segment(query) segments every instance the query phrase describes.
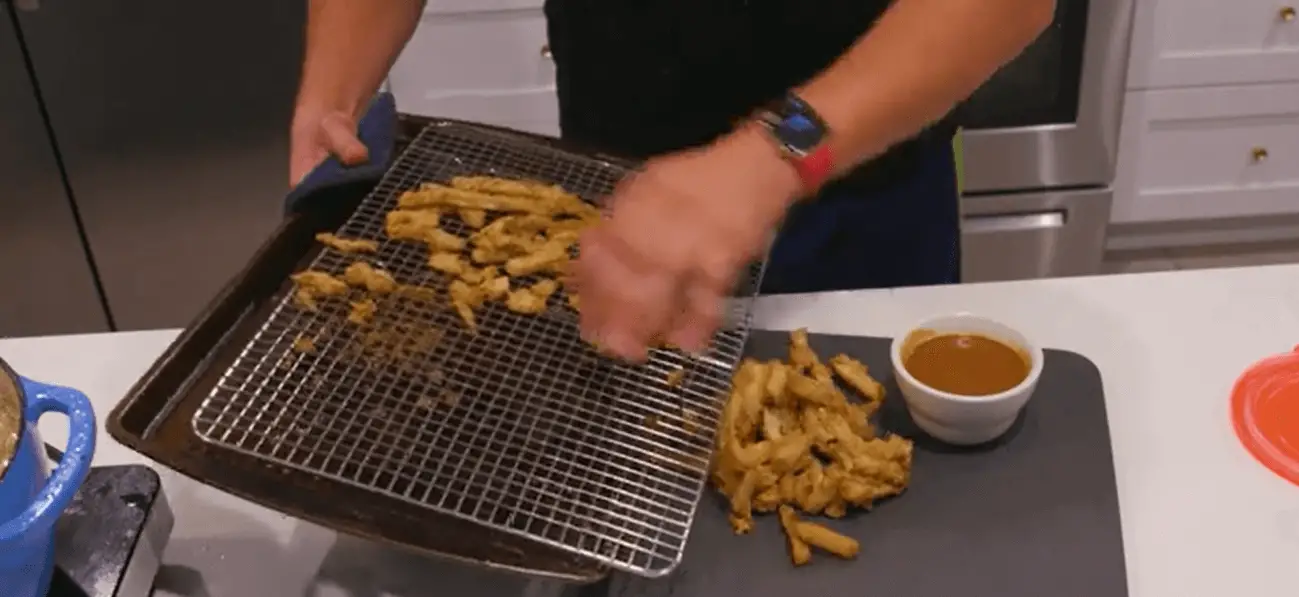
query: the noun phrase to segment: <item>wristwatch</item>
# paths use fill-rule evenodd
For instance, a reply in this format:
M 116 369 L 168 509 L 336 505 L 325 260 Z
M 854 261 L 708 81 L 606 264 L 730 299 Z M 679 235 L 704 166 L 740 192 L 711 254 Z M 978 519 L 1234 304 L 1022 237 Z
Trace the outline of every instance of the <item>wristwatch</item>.
M 827 141 L 829 132 L 826 124 L 813 108 L 794 93 L 790 93 L 757 112 L 756 120 L 769 134 L 780 150 L 782 155 L 796 169 L 805 189 L 810 193 L 816 191 L 833 174 L 835 159 Z

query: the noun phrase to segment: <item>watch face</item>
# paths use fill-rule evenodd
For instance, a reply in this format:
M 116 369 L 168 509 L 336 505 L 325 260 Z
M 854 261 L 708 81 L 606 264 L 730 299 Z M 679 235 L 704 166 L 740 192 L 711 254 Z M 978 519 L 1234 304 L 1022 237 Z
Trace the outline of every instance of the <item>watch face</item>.
M 796 97 L 792 95 L 775 104 L 768 117 L 768 122 L 775 137 L 791 151 L 802 154 L 811 152 L 822 142 L 826 133 L 826 127 L 812 109 Z

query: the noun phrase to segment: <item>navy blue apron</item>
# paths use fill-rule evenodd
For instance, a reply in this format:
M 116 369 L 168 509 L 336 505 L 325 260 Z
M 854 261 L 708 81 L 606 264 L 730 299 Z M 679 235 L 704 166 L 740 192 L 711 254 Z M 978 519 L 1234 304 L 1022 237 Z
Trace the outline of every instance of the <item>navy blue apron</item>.
M 549 42 L 556 65 L 562 136 L 612 154 L 643 158 L 705 144 L 725 133 L 753 110 L 820 72 L 846 50 L 886 10 L 888 0 L 546 0 Z M 942 122 L 826 187 L 819 195 L 792 208 L 782 226 L 761 289 L 768 294 L 940 284 L 959 282 L 959 213 L 950 127 Z

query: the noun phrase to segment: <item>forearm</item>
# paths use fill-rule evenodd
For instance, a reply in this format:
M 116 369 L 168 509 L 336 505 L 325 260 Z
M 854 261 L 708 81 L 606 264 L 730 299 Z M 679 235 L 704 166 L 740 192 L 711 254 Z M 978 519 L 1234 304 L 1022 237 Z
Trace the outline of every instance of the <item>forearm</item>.
M 887 150 L 892 145 L 905 140 L 948 113 L 959 102 L 967 97 L 1002 65 L 1016 56 L 1053 21 L 1054 0 L 897 0 L 876 25 L 830 68 L 804 86 L 800 94 L 827 122 L 832 132 L 830 142 L 842 171 Z
M 304 66 L 298 101 L 299 109 L 307 108 L 349 111 L 356 117 L 377 90 L 419 22 L 425 0 L 309 0 Z

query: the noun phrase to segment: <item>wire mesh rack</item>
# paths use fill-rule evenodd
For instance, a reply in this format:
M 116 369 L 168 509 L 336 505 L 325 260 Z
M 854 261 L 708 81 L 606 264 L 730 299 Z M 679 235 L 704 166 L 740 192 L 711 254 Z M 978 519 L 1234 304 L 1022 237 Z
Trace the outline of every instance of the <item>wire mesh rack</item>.
M 479 311 L 477 333 L 466 330 L 444 299 L 420 300 L 393 295 L 379 299 L 375 317 L 364 327 L 347 323 L 347 303 L 322 303 L 315 313 L 292 306 L 287 282 L 267 320 L 193 415 L 192 429 L 207 442 L 549 544 L 645 577 L 667 574 L 679 563 L 707 474 L 721 407 L 749 330 L 749 311 L 762 271 L 756 264 L 731 301 L 728 323 L 702 356 L 656 348 L 646 364 L 630 365 L 601 357 L 579 338 L 576 315 L 557 294 L 542 315 L 519 315 L 493 304 Z M 441 124 L 424 129 L 336 234 L 380 241 L 379 251 L 367 259 L 407 284 L 445 290 L 446 277 L 427 268 L 427 251 L 419 245 L 386 239 L 383 220 L 402 192 L 429 181 L 446 182 L 453 176 L 483 174 L 556 183 L 592 202 L 609 193 L 626 171 L 618 166 L 509 135 L 460 124 Z M 338 275 L 358 257 L 325 248 L 310 268 Z M 443 228 L 464 236 L 458 221 Z

